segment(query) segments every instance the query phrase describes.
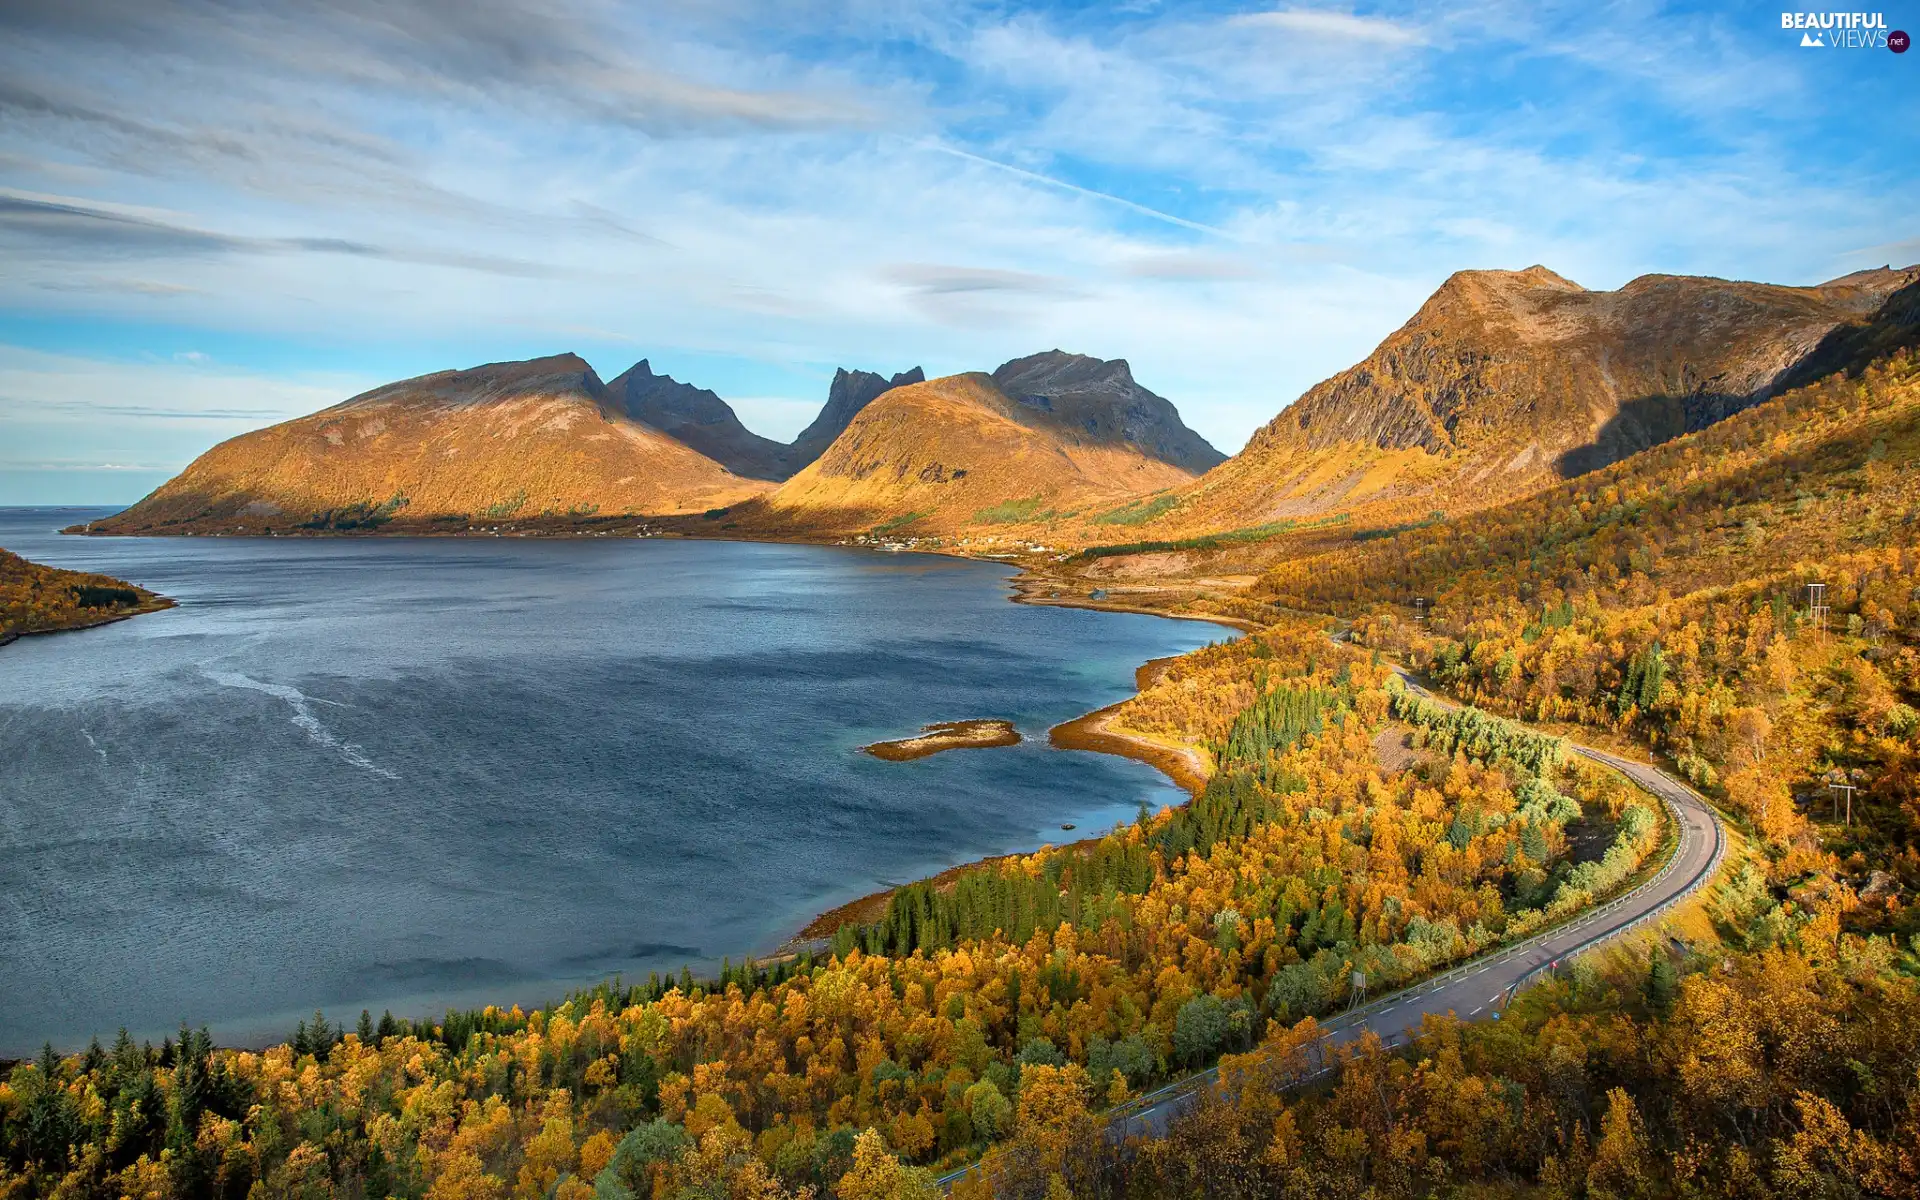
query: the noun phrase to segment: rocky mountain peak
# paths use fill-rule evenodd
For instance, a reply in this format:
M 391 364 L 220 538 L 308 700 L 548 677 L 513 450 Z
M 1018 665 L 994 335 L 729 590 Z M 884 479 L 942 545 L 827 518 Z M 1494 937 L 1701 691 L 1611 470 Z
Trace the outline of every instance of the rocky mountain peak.
M 889 378 L 866 370 L 837 369 L 830 386 L 828 400 L 814 420 L 798 436 L 791 445 L 789 456 L 796 470 L 819 457 L 869 403 L 893 388 L 924 382 L 926 377 L 921 367 L 916 366 Z
M 732 408 L 713 391 L 677 381 L 670 375 L 654 373 L 648 359 L 642 359 L 607 386 L 614 403 L 632 418 L 672 436 L 742 477 L 778 481 L 791 473 L 785 463 L 786 446 L 750 432 L 741 422 Z
M 1130 444 L 1152 457 L 1198 475 L 1226 458 L 1183 423 L 1174 405 L 1137 383 L 1125 359 L 1105 360 L 1055 349 L 1004 362 L 991 377 L 1008 397 L 1069 427 L 1088 440 Z

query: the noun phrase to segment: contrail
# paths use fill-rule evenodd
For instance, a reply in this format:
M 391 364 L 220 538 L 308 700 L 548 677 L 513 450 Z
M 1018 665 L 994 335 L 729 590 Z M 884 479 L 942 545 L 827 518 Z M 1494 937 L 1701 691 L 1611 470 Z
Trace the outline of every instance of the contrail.
M 911 142 L 920 148 L 935 151 L 1002 171 L 1024 179 L 1120 206 L 1152 219 L 1237 242 L 1243 240 L 1239 236 L 1220 228 L 1186 219 L 1113 195 L 1005 163 L 928 139 Z

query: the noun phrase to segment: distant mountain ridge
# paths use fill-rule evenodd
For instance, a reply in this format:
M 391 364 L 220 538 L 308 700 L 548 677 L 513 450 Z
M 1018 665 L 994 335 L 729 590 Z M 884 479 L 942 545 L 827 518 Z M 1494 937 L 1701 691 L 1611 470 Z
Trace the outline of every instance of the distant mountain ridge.
M 860 409 L 843 432 L 814 462 L 776 490 L 737 513 L 743 524 L 773 529 L 848 532 L 879 526 L 907 535 L 948 534 L 971 528 L 1012 525 L 1123 503 L 1140 495 L 1186 483 L 1222 456 L 1181 422 L 1174 406 L 1133 382 L 1127 364 L 1052 351 L 1005 363 L 992 374 L 968 373 L 889 388 Z
M 224 442 L 126 513 L 95 525 L 111 532 L 349 528 L 469 520 L 727 514 L 726 528 L 778 536 L 835 536 L 878 529 L 939 537 L 992 528 L 1036 543 L 1158 546 L 1222 532 L 1244 545 L 1301 521 L 1360 529 L 1434 520 L 1513 499 L 1712 424 L 1782 391 L 1920 338 L 1920 267 L 1866 270 L 1806 288 L 1697 277 L 1645 275 L 1614 291 L 1594 291 L 1537 267 L 1457 272 L 1362 361 L 1307 390 L 1228 460 L 1183 423 L 1174 405 L 1136 382 L 1128 363 L 1051 350 L 1010 360 L 994 370 L 927 380 L 918 367 L 891 376 L 840 369 L 818 416 L 791 444 L 752 433 L 716 393 L 655 372 L 646 358 L 605 385 L 576 354 L 442 372 L 377 388 L 317 414 Z
M 891 389 L 925 381 L 926 377 L 921 367 L 916 366 L 889 378 L 867 371 L 838 369 L 830 386 L 828 401 L 816 418 L 796 438 L 790 448 L 790 461 L 795 464 L 789 474 L 803 468 L 818 458 L 847 427 L 864 407 Z
M 645 358 L 607 384 L 609 392 L 631 417 L 673 437 L 740 476 L 773 481 L 783 479 L 792 472 L 783 468 L 790 447 L 751 432 L 741 423 L 733 409 L 713 391 L 677 381 L 669 375 L 654 374 Z
M 657 372 L 645 358 L 606 384 L 578 355 L 566 354 L 433 373 L 375 388 L 323 411 L 224 441 L 132 508 L 90 527 L 101 533 L 213 532 L 245 534 L 364 530 L 388 526 L 464 533 L 469 524 L 693 515 L 732 508 L 816 466 L 813 484 L 787 493 L 786 517 L 797 532 L 813 532 L 813 516 L 841 529 L 849 507 L 828 493 L 876 475 L 880 457 L 924 487 L 974 480 L 933 497 L 902 492 L 887 499 L 863 485 L 852 507 L 877 505 L 876 522 L 932 512 L 943 498 L 971 497 L 949 511 L 951 525 L 965 524 L 975 510 L 1044 496 L 1113 499 L 1184 482 L 1222 456 L 1182 424 L 1173 405 L 1134 383 L 1127 365 L 1053 351 L 1004 364 L 999 372 L 1017 396 L 983 373 L 929 384 L 918 366 L 889 377 L 861 370 L 837 370 L 822 410 L 794 442 L 785 444 L 752 433 L 718 394 Z M 896 404 L 891 397 L 931 388 Z
M 1173 404 L 1135 382 L 1126 359 L 1105 361 L 1056 349 L 1007 362 L 993 372 L 993 380 L 1008 396 L 1042 410 L 1065 424 L 1078 426 L 1097 438 L 1127 442 L 1157 459 L 1197 475 L 1225 461 L 1227 457 L 1183 423 Z
M 871 372 L 837 369 L 824 408 L 792 443 L 781 443 L 749 431 L 732 408 L 715 393 L 651 371 L 649 360 L 643 359 L 607 386 L 632 417 L 674 437 L 742 477 L 781 482 L 817 458 L 866 404 L 890 388 L 924 380 L 924 372 L 916 366 L 889 379 Z

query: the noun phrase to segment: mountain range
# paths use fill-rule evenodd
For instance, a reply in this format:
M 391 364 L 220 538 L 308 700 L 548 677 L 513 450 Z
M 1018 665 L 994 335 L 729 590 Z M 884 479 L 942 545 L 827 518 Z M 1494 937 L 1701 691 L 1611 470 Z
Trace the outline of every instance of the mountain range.
M 1880 352 L 1917 322 L 1920 268 L 1863 270 L 1811 288 L 1684 276 L 1643 275 L 1615 291 L 1590 291 L 1543 267 L 1457 272 L 1363 361 L 1306 391 L 1228 459 L 1185 425 L 1173 404 L 1135 381 L 1129 363 L 1049 350 L 981 371 L 928 380 L 918 367 L 891 376 L 840 369 L 817 418 L 790 444 L 752 433 L 718 394 L 655 372 L 644 359 L 606 384 L 575 354 L 435 373 L 375 389 L 323 411 L 223 442 L 136 506 L 91 528 L 116 533 L 394 529 L 715 516 L 726 520 L 691 529 L 754 536 L 840 537 L 875 530 L 904 537 L 978 536 L 1073 546 L 1263 531 L 1335 519 L 1358 531 L 1471 510 L 1529 494 L 1726 418 L 1785 390 Z
M 968 523 L 974 512 L 1021 500 L 1012 511 L 1031 516 L 1041 500 L 1111 500 L 1188 481 L 1225 458 L 1183 424 L 1172 404 L 1136 383 L 1125 361 L 1107 362 L 1056 350 L 1015 360 L 991 375 L 969 374 L 928 382 L 919 367 L 890 376 L 839 369 L 820 414 L 791 444 L 751 433 L 718 394 L 655 372 L 645 359 L 605 384 L 582 358 L 570 354 L 435 373 L 373 389 L 331 408 L 223 442 L 129 510 L 88 527 L 98 533 L 355 531 L 384 527 L 465 532 L 467 526 L 695 515 L 767 499 L 741 509 L 729 525 L 818 533 L 856 531 L 909 514 L 949 530 Z
M 219 443 L 134 507 L 94 526 L 95 531 L 121 533 L 285 531 L 295 529 L 367 529 L 398 519 L 406 523 L 497 521 L 543 514 L 587 515 L 599 512 L 680 513 L 722 506 L 747 498 L 763 486 L 737 476 L 707 456 L 632 415 L 582 358 L 562 355 L 435 373 L 373 389 L 320 412 Z
M 654 374 L 645 358 L 606 386 L 629 417 L 675 438 L 743 478 L 781 482 L 818 457 L 867 403 L 891 388 L 925 380 L 919 366 L 888 379 L 872 372 L 837 370 L 826 404 L 812 423 L 791 444 L 777 442 L 748 431 L 731 407 L 714 392 L 676 381 L 670 376 Z

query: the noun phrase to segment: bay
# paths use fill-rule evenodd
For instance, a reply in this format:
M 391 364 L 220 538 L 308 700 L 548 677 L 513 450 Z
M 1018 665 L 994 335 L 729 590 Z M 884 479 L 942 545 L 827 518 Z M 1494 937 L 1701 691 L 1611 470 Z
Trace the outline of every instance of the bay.
M 772 950 L 818 911 L 960 862 L 1093 832 L 1184 796 L 1144 764 L 1046 746 L 1049 726 L 1129 695 L 1136 666 L 1228 635 L 1204 623 L 1009 603 L 1009 568 L 948 558 L 824 547 L 649 539 L 83 539 L 53 532 L 106 510 L 0 510 L 0 545 L 43 563 L 115 574 L 176 598 L 181 607 L 94 630 L 24 639 L 0 650 L 0 1055 L 109 1038 L 119 1026 L 154 1040 L 188 1020 L 232 1044 L 282 1036 L 317 1007 L 350 1022 L 363 1008 L 415 1017 L 486 1003 L 534 1005 L 618 972 L 632 978 Z M 889 764 L 859 753 L 859 745 L 962 717 L 1006 717 L 1027 737 L 1022 745 Z

